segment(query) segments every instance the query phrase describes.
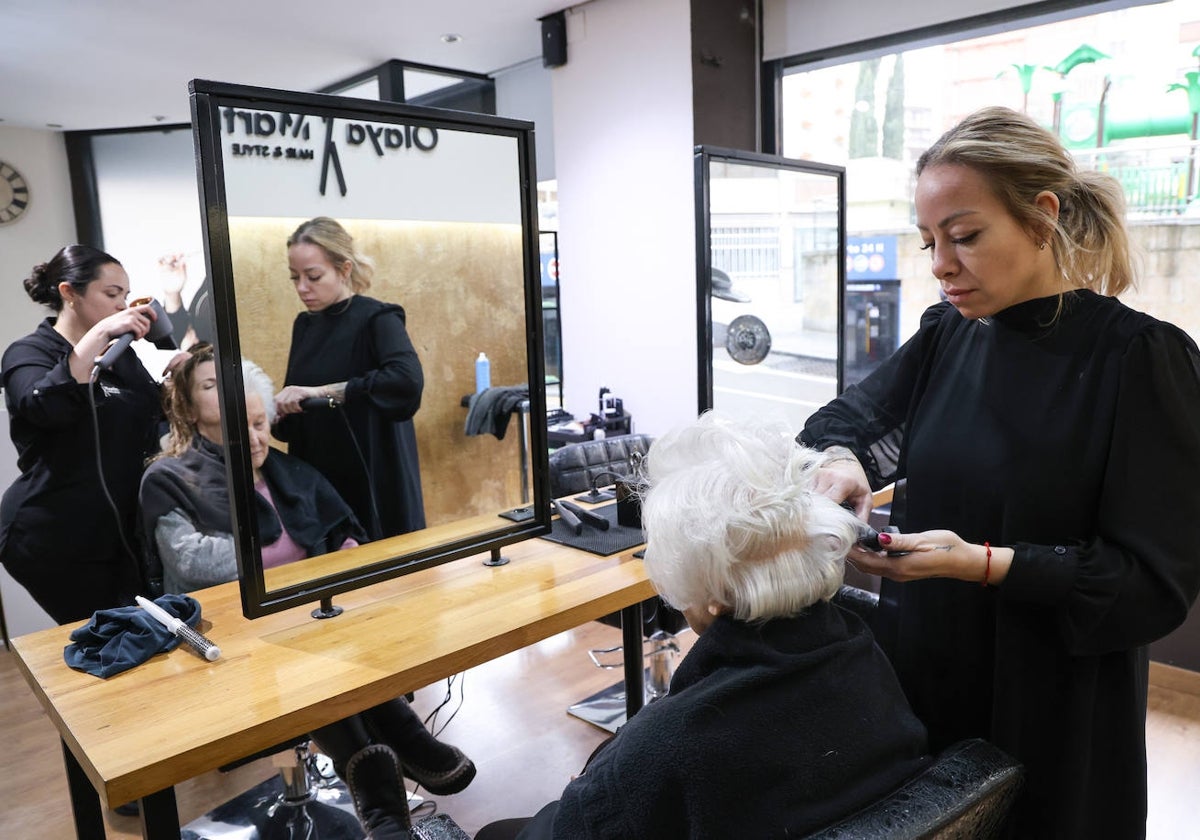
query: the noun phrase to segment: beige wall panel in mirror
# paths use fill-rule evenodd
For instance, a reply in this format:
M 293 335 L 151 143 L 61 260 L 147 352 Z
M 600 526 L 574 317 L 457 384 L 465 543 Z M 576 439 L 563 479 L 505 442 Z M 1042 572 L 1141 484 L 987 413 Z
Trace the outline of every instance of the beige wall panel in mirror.
M 491 435 L 468 436 L 463 433 L 467 412 L 462 399 L 475 391 L 474 362 L 480 351 L 489 356 L 492 386 L 523 385 L 527 381 L 526 328 L 521 229 L 516 225 L 493 223 L 421 222 L 344 219 L 339 219 L 361 249 L 375 260 L 375 277 L 366 295 L 402 305 L 406 312 L 407 328 L 424 368 L 425 384 L 421 407 L 414 418 L 427 523 L 431 527 L 479 514 L 493 514 L 522 504 L 518 420 L 515 414 L 502 441 Z M 286 240 L 304 218 L 229 218 L 230 244 L 237 291 L 238 332 L 243 356 L 260 364 L 280 389 L 284 381 L 293 320 L 304 309 L 289 280 Z

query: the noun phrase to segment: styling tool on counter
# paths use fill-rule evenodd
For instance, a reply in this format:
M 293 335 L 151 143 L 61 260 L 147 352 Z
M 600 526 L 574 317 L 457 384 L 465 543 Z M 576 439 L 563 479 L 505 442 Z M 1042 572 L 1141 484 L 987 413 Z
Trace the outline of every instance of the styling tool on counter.
M 570 501 L 564 500 L 560 502 L 556 502 L 560 509 L 564 509 L 576 515 L 581 522 L 601 530 L 608 530 L 611 524 L 608 519 L 601 515 L 575 504 Z
M 583 526 L 579 517 L 560 502 L 556 500 L 552 502 L 557 511 L 562 522 L 569 527 L 576 536 L 582 535 Z
M 152 601 L 139 595 L 134 597 L 138 604 L 156 620 L 176 636 L 188 644 L 207 661 L 216 661 L 221 655 L 220 648 L 214 643 L 179 619 L 173 616 Z

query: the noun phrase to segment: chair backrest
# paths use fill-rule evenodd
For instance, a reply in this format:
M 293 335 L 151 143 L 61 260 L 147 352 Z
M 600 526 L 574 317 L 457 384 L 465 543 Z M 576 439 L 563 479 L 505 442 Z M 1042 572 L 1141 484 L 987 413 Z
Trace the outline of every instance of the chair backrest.
M 588 491 L 591 487 L 591 481 L 595 476 L 598 486 L 612 485 L 614 477 L 599 475 L 605 472 L 628 475 L 630 455 L 635 452 L 645 455 L 649 449 L 653 439 L 651 435 L 637 434 L 620 436 L 569 444 L 549 454 L 550 486 L 551 495 L 556 498 L 570 494 Z
M 879 604 L 879 594 L 874 592 L 850 585 L 842 585 L 832 599 L 834 603 L 853 612 L 869 624 L 873 621 Z
M 894 840 L 989 840 L 1002 836 L 1008 815 L 1023 782 L 1024 774 L 1021 765 L 994 745 L 980 739 L 968 739 L 948 747 L 930 765 L 882 800 L 833 825 L 808 836 L 807 840 L 864 840 L 878 838 Z

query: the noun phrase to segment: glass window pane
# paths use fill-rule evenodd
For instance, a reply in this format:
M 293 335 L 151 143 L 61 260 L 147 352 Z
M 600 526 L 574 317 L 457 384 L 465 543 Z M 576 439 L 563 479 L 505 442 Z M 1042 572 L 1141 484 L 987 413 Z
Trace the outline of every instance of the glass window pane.
M 771 416 L 799 429 L 807 416 L 837 395 L 838 323 L 838 184 L 837 177 L 762 165 L 715 160 L 710 163 L 709 179 L 712 280 L 712 357 L 713 407 L 736 417 Z

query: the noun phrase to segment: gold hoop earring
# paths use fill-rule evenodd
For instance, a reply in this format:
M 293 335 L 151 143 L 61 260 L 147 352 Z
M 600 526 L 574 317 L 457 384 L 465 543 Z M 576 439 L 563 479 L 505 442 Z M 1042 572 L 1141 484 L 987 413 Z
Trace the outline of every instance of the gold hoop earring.
M 1039 250 L 1045 250 L 1047 242 L 1043 241 L 1039 244 Z

